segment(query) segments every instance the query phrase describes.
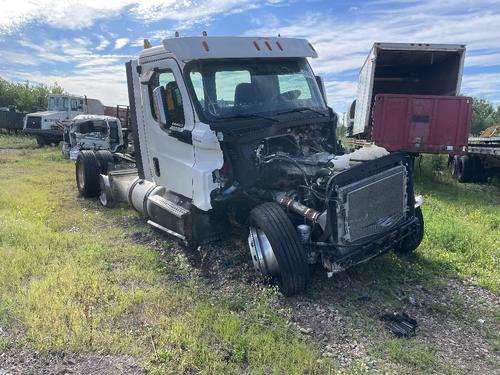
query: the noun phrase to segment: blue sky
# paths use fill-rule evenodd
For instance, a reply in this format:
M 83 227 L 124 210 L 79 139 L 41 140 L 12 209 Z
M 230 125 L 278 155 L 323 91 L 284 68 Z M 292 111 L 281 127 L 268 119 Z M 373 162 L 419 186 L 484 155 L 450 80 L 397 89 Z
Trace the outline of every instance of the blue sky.
M 343 112 L 356 95 L 357 79 L 359 69 L 374 42 L 410 42 L 467 44 L 467 53 L 462 90 L 464 94 L 485 97 L 500 106 L 500 0 L 420 0 L 332 1 L 306 0 L 298 1 L 264 0 L 241 1 L 229 0 L 88 0 L 84 2 L 69 0 L 3 0 L 0 12 L 0 77 L 11 80 L 38 82 L 51 85 L 56 81 L 70 93 L 98 98 L 108 105 L 127 104 L 124 62 L 138 55 L 142 48 L 142 38 L 149 38 L 153 44 L 159 44 L 163 38 L 173 36 L 176 30 L 183 35 L 199 35 L 205 30 L 211 35 L 244 35 L 305 37 L 313 43 L 320 56 L 311 62 L 316 72 L 324 77 L 330 105 L 338 112 Z

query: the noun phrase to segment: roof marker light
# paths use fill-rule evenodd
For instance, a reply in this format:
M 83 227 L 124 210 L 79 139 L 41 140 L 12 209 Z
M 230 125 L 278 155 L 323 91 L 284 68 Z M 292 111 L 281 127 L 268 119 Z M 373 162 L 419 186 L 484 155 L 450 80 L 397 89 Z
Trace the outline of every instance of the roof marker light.
M 283 48 L 280 42 L 278 41 L 277 40 L 276 44 L 281 51 L 283 51 Z
M 209 51 L 209 47 L 207 41 L 203 41 L 202 44 L 205 50 L 206 51 L 208 52 Z
M 253 43 L 256 49 L 256 50 L 260 51 L 260 47 L 256 41 L 253 42 Z
M 271 51 L 272 51 L 271 45 L 270 45 L 268 41 L 265 41 L 265 44 L 267 48 Z

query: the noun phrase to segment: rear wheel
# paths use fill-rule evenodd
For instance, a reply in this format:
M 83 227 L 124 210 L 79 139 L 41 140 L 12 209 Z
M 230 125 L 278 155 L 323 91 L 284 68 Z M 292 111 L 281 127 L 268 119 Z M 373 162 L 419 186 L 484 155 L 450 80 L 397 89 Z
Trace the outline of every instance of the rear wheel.
M 457 178 L 458 181 L 464 183 L 473 181 L 474 173 L 474 161 L 470 156 L 466 155 L 465 155 L 463 156 L 462 156 L 458 159 Z
M 459 156 L 455 156 L 457 155 L 450 157 L 449 165 L 451 174 L 454 178 L 457 178 L 457 173 L 459 166 Z
M 93 151 L 85 150 L 79 152 L 76 162 L 76 181 L 79 192 L 84 198 L 94 197 L 98 195 L 99 191 L 99 180 L 100 168 L 98 160 Z
M 264 203 L 253 209 L 250 213 L 250 231 L 248 241 L 254 266 L 264 277 L 268 277 L 277 284 L 281 292 L 286 296 L 297 294 L 305 290 L 309 275 L 309 268 L 304 251 L 293 224 L 280 206 L 276 203 Z
M 422 241 L 424 236 L 424 221 L 422 212 L 420 207 L 415 209 L 415 217 L 417 218 L 418 222 L 417 228 L 408 236 L 403 239 L 398 245 L 396 245 L 394 249 L 396 253 L 403 254 L 409 254 L 416 250 Z
M 100 173 L 103 174 L 107 174 L 110 169 L 112 169 L 114 162 L 113 154 L 109 151 L 105 150 L 100 150 L 95 152 L 95 155 L 99 163 L 100 167 Z

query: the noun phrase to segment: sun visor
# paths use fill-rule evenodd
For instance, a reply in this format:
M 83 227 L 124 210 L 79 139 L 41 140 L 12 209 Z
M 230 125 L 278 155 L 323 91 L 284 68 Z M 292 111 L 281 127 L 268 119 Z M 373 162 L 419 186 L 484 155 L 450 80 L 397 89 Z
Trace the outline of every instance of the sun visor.
M 278 57 L 309 57 L 314 58 L 318 57 L 317 53 L 312 45 L 305 39 L 273 37 L 272 38 L 250 37 L 182 37 L 166 39 L 163 42 L 164 47 L 167 51 L 173 53 L 179 60 L 191 60 L 216 58 L 254 58 L 263 57 L 267 58 Z

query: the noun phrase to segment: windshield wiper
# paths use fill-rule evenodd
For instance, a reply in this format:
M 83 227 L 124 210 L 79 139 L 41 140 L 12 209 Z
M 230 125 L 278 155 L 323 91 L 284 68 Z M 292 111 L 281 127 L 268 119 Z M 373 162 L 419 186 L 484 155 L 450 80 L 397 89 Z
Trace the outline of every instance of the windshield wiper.
M 279 115 L 291 113 L 303 112 L 307 111 L 311 112 L 316 113 L 324 117 L 326 116 L 326 114 L 320 111 L 307 107 L 299 107 L 291 109 L 285 111 L 279 112 L 276 114 Z
M 251 113 L 249 114 L 242 114 L 231 116 L 219 117 L 218 119 L 222 120 L 229 119 L 239 119 L 252 118 L 256 118 L 268 120 L 274 122 L 282 122 L 279 120 L 274 118 L 256 114 Z

